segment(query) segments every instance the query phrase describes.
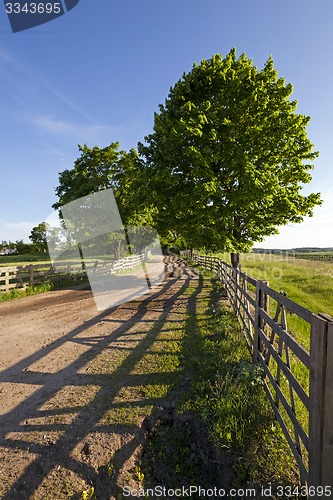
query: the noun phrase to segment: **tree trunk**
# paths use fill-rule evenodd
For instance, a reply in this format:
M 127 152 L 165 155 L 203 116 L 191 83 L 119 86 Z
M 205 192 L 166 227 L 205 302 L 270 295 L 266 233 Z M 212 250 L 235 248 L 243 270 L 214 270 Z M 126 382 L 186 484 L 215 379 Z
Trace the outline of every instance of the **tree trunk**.
M 142 246 L 138 246 L 137 249 L 137 253 L 140 255 L 145 254 L 146 256 L 146 248 Z
M 232 267 L 239 269 L 240 269 L 240 256 L 239 252 L 235 253 L 232 253 L 230 254 Z
M 121 240 L 117 240 L 119 241 L 115 241 L 114 246 L 114 252 L 115 260 L 119 260 L 120 258 L 120 252 L 121 244 Z
M 125 229 L 126 244 L 128 252 L 128 254 L 132 254 L 133 253 L 132 248 L 132 246 L 130 242 L 127 226 L 126 228 L 125 226 L 124 231 Z

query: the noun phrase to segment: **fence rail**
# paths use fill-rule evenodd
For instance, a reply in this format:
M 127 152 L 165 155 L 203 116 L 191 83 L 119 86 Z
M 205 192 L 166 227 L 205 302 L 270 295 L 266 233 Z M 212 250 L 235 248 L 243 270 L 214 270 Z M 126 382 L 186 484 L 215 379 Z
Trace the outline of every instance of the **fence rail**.
M 144 261 L 144 254 L 139 255 L 133 255 L 125 257 L 121 259 L 112 261 L 111 263 L 102 263 L 98 265 L 98 262 L 95 263 L 95 270 L 94 275 L 105 274 L 112 274 L 121 271 L 125 270 L 130 269 L 140 264 Z
M 52 281 L 57 281 L 67 278 L 76 278 L 76 279 L 88 277 L 88 274 L 94 275 L 105 274 L 113 274 L 117 272 L 133 268 L 143 262 L 144 258 L 144 253 L 139 255 L 132 255 L 107 263 L 97 261 L 87 264 L 83 262 L 61 262 L 50 264 L 32 264 L 24 266 L 20 266 L 0 267 L 0 292 L 8 292 L 16 288 L 23 289 L 35 285 L 40 284 L 47 280 Z
M 298 465 L 302 483 L 312 487 L 333 485 L 333 319 L 327 315 L 317 315 L 268 286 L 268 282 L 256 280 L 218 258 L 206 255 L 185 251 L 183 256 L 216 273 L 225 286 L 228 298 L 239 320 L 252 355 L 252 362 L 261 364 L 264 374 L 264 388 L 276 416 Z M 307 325 L 310 338 L 310 352 L 299 343 L 288 327 L 287 320 L 291 314 Z

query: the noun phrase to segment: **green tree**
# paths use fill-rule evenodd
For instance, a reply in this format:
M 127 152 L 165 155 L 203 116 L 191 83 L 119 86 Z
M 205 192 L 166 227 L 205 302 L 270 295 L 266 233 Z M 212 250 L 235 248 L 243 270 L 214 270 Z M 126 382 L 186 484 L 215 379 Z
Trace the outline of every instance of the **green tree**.
M 33 244 L 25 243 L 24 243 L 22 239 L 20 240 L 16 240 L 15 244 L 17 251 L 18 254 L 26 254 L 33 253 L 34 248 Z
M 38 253 L 46 253 L 47 251 L 46 227 L 46 226 L 45 222 L 41 222 L 43 223 L 38 224 L 38 226 L 33 227 L 30 235 L 29 238 L 32 242 L 34 246 L 35 251 Z
M 314 166 L 308 163 L 318 156 L 307 137 L 306 130 L 310 117 L 295 113 L 297 102 L 289 99 L 293 86 L 278 77 L 271 56 L 261 71 L 243 54 L 237 59 L 236 50 L 232 49 L 224 59 L 218 53 L 208 60 L 204 60 L 181 78 L 170 91 L 164 105 L 160 105 L 154 120 L 154 132 L 145 138 L 145 144 L 139 144 L 139 152 L 145 160 L 145 173 L 146 185 L 141 187 L 145 192 L 147 200 L 156 206 L 156 226 L 163 231 L 172 230 L 182 235 L 188 245 L 214 250 L 223 249 L 231 252 L 231 260 L 235 267 L 239 265 L 239 251 L 250 251 L 253 244 L 272 234 L 277 234 L 279 226 L 301 222 L 305 216 L 313 214 L 313 207 L 321 203 L 320 195 L 313 193 L 306 196 L 301 194 L 302 187 L 312 179 L 309 172 Z
M 2 240 L 2 242 L 0 244 L 0 249 L 1 251 L 9 246 L 8 245 L 8 244 L 6 240 Z
M 59 201 L 52 206 L 59 211 L 63 205 L 82 197 L 105 189 L 112 188 L 124 226 L 149 224 L 151 220 L 149 209 L 141 203 L 134 189 L 134 181 L 140 174 L 140 161 L 137 153 L 133 148 L 128 152 L 118 150 L 120 143 L 112 143 L 104 148 L 83 146 L 79 146 L 81 156 L 76 160 L 72 169 L 63 171 L 59 176 L 59 184 L 55 191 Z M 120 258 L 121 246 L 123 239 L 123 233 L 115 231 L 98 240 L 98 248 L 107 248 L 112 245 L 115 258 Z

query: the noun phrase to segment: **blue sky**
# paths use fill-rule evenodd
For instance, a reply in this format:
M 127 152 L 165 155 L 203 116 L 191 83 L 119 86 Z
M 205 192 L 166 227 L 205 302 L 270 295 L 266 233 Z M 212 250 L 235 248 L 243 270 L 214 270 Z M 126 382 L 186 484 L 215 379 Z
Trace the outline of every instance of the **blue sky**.
M 0 107 L 1 123 L 0 146 L 0 240 L 28 239 L 32 227 L 48 217 L 56 200 L 54 190 L 58 182 L 58 173 L 72 166 L 79 154 L 77 144 L 102 147 L 119 140 L 121 149 L 136 147 L 139 140 L 152 131 L 154 112 L 167 96 L 170 87 L 197 62 L 210 58 L 215 52 L 225 55 L 235 46 L 239 56 L 243 51 L 261 69 L 271 53 L 279 74 L 294 86 L 294 97 L 300 102 L 296 111 L 312 116 L 307 135 L 321 153 L 315 164 L 312 183 L 303 190 L 305 194 L 312 191 L 323 193 L 324 205 L 316 209 L 314 217 L 300 224 L 281 228 L 279 236 L 267 238 L 261 247 L 286 248 L 305 246 L 333 246 L 333 172 L 332 166 L 333 72 L 333 35 L 332 31 L 333 5 L 332 0 L 281 0 L 275 2 L 266 0 L 80 0 L 79 4 L 67 14 L 39 27 L 12 34 L 2 1 L 0 5 Z

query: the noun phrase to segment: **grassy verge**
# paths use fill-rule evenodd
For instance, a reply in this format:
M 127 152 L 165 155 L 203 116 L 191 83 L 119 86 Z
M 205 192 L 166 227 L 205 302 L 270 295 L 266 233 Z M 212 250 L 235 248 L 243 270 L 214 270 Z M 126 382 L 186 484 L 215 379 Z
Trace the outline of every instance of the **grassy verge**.
M 180 386 L 172 416 L 168 415 L 160 418 L 150 434 L 143 456 L 141 467 L 145 480 L 145 487 L 151 487 L 157 484 L 167 484 L 170 488 L 182 485 L 198 484 L 208 487 L 216 485 L 223 487 L 257 486 L 267 484 L 298 483 L 297 469 L 281 430 L 276 422 L 262 385 L 262 373 L 260 367 L 252 364 L 247 346 L 234 315 L 227 306 L 218 304 L 224 292 L 220 284 L 214 280 L 210 284 L 206 278 L 198 287 L 192 286 L 187 288 L 188 304 L 182 332 L 182 340 L 177 352 L 182 372 Z
M 280 291 L 287 292 L 287 296 L 296 302 L 308 308 L 314 312 L 324 311 L 329 312 L 328 304 L 333 293 L 333 279 L 331 275 L 333 268 L 332 264 L 307 261 L 299 261 L 287 256 L 247 254 L 241 256 L 242 271 L 257 279 L 268 281 L 271 288 Z M 310 347 L 310 325 L 296 315 L 286 311 L 287 331 L 309 351 Z M 308 433 L 309 412 L 295 392 L 293 395 L 294 403 L 290 391 L 289 383 L 282 372 L 279 384 L 290 406 L 295 405 L 294 411 L 305 432 Z M 284 348 L 281 353 L 284 363 L 290 362 L 291 371 L 305 392 L 309 395 L 309 371 L 297 357 L 289 354 L 289 361 Z M 277 308 L 277 302 L 270 297 L 269 302 L 269 312 L 271 317 L 275 316 Z M 284 408 L 279 408 L 289 430 L 293 429 L 293 425 Z M 272 374 L 276 378 L 278 371 L 278 365 L 272 357 L 269 366 Z M 300 445 L 302 452 L 304 463 L 307 464 L 308 454 L 301 441 Z M 254 289 L 250 284 L 248 290 L 254 294 Z M 222 259 L 227 261 L 227 256 L 223 254 Z M 275 348 L 279 347 L 276 340 Z M 274 394 L 274 390 L 270 387 Z

